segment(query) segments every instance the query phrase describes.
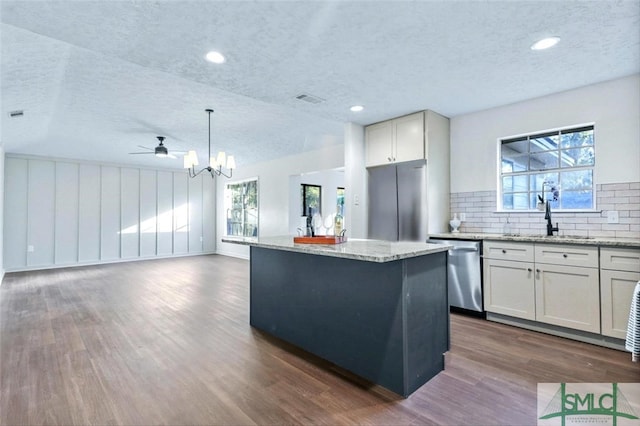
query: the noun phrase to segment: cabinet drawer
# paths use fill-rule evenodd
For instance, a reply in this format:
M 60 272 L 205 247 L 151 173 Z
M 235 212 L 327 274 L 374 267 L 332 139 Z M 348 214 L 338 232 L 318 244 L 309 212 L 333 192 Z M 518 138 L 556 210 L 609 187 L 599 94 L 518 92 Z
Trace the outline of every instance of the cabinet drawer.
M 636 250 L 627 248 L 610 248 L 604 247 L 600 249 L 600 255 L 601 269 L 610 270 L 634 272 L 640 272 L 640 250 Z
M 535 263 L 554 264 L 568 266 L 576 266 L 592 268 L 598 268 L 598 247 L 594 246 L 589 247 L 569 245 L 543 244 L 535 244 Z
M 497 241 L 485 241 L 483 244 L 483 258 L 502 260 L 532 262 L 534 261 L 534 253 L 533 244 L 523 243 L 516 243 Z

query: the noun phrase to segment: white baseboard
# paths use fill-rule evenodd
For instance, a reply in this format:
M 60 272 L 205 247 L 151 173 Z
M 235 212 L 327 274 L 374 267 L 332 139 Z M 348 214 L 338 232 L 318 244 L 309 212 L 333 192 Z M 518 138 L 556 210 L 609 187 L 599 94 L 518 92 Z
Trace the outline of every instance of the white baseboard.
M 248 255 L 244 255 L 233 252 L 229 252 L 222 250 L 218 251 L 215 254 L 231 257 L 237 258 L 245 260 L 249 260 L 250 258 L 250 256 Z
M 12 269 L 7 270 L 6 272 L 21 272 L 43 270 L 51 269 L 70 268 L 77 267 L 120 263 L 140 261 L 157 260 L 175 258 L 218 254 L 215 252 L 201 252 L 199 253 L 194 253 L 178 254 L 155 256 L 132 258 L 118 259 L 95 261 L 62 264 L 46 265 Z M 2 277 L 4 277 L 4 269 L 2 272 Z

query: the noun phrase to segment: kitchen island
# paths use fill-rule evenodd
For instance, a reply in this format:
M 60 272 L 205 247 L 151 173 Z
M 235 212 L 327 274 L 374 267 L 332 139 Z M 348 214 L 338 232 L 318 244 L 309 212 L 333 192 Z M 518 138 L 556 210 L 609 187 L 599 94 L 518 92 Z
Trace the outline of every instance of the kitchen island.
M 250 245 L 250 325 L 295 345 L 375 383 L 406 397 L 444 369 L 444 354 L 449 348 L 449 315 L 446 266 L 448 246 L 413 242 L 390 242 L 370 240 L 354 240 L 334 245 L 294 244 L 292 236 L 251 239 L 224 238 L 223 242 Z

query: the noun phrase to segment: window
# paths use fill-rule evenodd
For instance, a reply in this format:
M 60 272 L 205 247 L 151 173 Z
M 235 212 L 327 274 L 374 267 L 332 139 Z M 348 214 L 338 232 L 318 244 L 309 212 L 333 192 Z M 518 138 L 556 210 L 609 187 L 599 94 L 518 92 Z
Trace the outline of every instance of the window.
M 500 140 L 500 178 L 498 202 L 498 208 L 504 210 L 520 211 L 535 210 L 539 194 L 555 209 L 595 209 L 595 203 L 593 176 L 595 157 L 594 125 L 578 127 L 522 136 Z
M 342 187 L 338 187 L 337 190 L 337 204 L 336 213 L 342 215 L 340 216 L 344 216 L 345 193 L 345 189 Z
M 301 216 L 312 216 L 316 213 L 321 213 L 321 186 L 317 185 L 301 184 L 301 195 L 302 205 Z
M 254 237 L 258 235 L 258 190 L 257 179 L 253 179 L 241 182 L 227 184 L 225 191 L 225 200 L 227 227 L 227 236 L 233 236 Z

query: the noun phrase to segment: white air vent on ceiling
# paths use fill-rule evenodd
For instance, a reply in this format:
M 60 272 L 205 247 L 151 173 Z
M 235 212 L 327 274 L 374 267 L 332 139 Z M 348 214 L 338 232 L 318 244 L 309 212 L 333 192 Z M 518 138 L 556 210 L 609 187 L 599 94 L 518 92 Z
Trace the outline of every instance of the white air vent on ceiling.
M 303 93 L 297 96 L 296 95 L 296 99 L 300 100 L 314 104 L 318 104 L 324 102 L 325 100 L 316 96 L 311 95 L 309 94 Z
M 24 111 L 22 110 L 18 110 L 14 111 L 11 111 L 9 114 L 10 117 L 20 117 L 24 115 Z

